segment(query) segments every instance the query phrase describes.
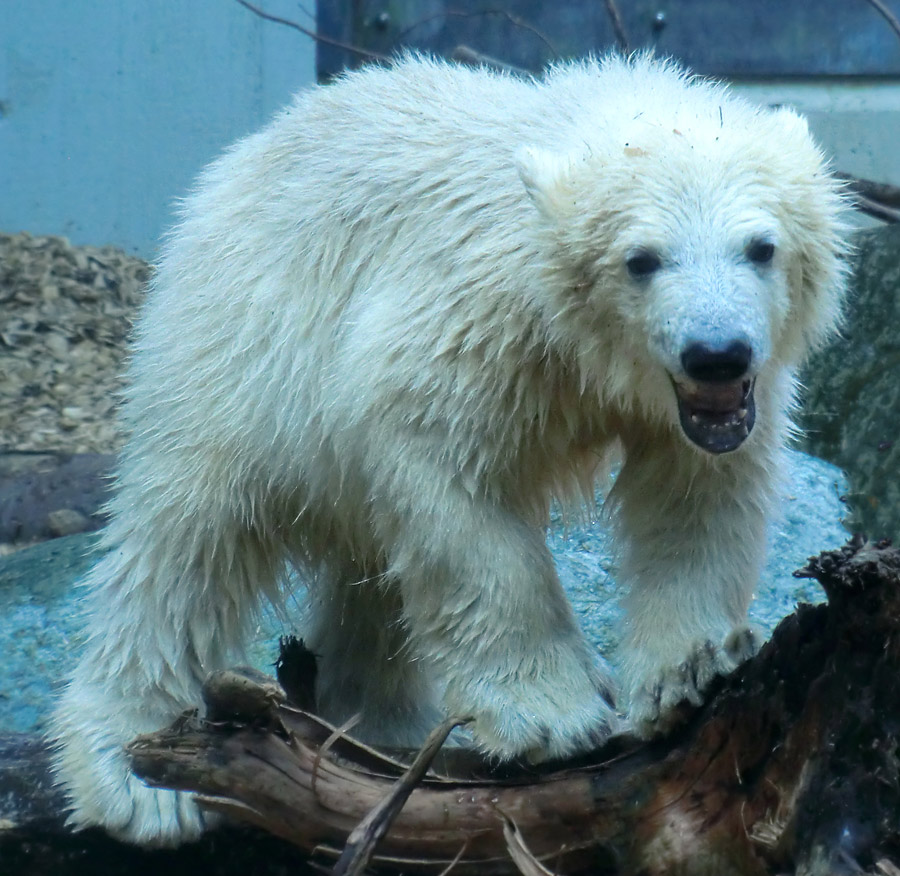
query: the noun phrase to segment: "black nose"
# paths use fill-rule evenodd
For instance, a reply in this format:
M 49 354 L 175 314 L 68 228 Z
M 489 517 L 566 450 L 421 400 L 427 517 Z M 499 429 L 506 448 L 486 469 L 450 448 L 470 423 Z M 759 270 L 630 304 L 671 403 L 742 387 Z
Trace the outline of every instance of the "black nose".
M 711 346 L 703 342 L 693 342 L 682 352 L 681 361 L 685 373 L 691 378 L 700 382 L 727 382 L 741 378 L 749 369 L 753 352 L 749 345 L 742 341 L 732 341 L 722 346 Z

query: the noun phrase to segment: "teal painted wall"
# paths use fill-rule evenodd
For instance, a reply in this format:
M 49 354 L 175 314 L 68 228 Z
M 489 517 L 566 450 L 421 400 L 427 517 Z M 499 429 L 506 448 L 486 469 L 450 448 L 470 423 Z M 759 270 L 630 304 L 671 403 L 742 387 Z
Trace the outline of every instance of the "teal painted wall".
M 0 231 L 66 235 L 76 244 L 114 244 L 148 258 L 153 256 L 162 233 L 171 223 L 173 201 L 186 192 L 196 172 L 233 140 L 257 128 L 291 97 L 292 92 L 314 81 L 314 46 L 310 39 L 287 27 L 262 20 L 232 0 L 0 0 Z M 259 0 L 267 11 L 313 26 L 298 2 L 288 0 Z

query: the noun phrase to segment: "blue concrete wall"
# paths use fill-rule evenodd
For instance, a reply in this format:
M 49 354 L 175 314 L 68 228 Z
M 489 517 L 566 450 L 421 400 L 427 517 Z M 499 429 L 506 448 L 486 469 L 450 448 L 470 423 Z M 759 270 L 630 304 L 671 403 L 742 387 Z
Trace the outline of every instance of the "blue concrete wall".
M 184 194 L 196 172 L 230 142 L 258 127 L 300 88 L 314 82 L 313 41 L 290 28 L 262 20 L 232 0 L 0 0 L 0 231 L 67 235 L 75 244 L 115 244 L 146 257 L 152 257 L 162 232 L 171 223 L 173 199 Z M 258 0 L 265 10 L 313 27 L 297 0 Z

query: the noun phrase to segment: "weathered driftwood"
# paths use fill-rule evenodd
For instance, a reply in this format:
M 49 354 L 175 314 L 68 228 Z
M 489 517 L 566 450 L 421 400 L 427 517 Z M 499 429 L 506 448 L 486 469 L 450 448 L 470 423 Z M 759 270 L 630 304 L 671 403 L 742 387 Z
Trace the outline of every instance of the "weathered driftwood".
M 644 873 L 776 874 L 785 872 L 898 874 L 895 864 L 900 846 L 900 552 L 885 545 L 872 546 L 856 540 L 840 551 L 824 553 L 798 574 L 819 578 L 829 597 L 828 606 L 804 606 L 784 621 L 759 655 L 717 685 L 705 707 L 685 714 L 686 722 L 672 737 L 645 746 L 622 738 L 590 758 L 546 768 L 490 774 L 450 751 L 441 765 L 417 783 L 397 816 L 376 814 L 355 841 L 375 823 L 384 833 L 368 866 L 407 873 Z M 354 828 L 393 793 L 405 765 L 355 742 L 308 713 L 266 696 L 251 703 L 249 724 L 232 708 L 226 722 L 187 720 L 171 729 L 139 738 L 131 747 L 135 772 L 153 784 L 199 792 L 204 806 L 228 814 L 291 841 L 322 862 L 334 862 Z M 229 714 L 227 687 L 210 692 L 216 715 Z M 350 849 L 339 872 L 358 872 L 365 859 Z

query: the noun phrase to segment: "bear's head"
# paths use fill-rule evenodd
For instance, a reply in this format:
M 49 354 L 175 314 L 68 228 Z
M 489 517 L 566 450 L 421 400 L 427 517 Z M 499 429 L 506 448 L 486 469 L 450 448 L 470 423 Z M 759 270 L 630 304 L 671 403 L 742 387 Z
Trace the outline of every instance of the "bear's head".
M 828 336 L 838 321 L 845 276 L 846 231 L 841 193 L 803 119 L 791 111 L 757 109 L 718 86 L 684 79 L 679 103 L 614 124 L 605 119 L 595 132 L 584 129 L 576 149 L 521 148 L 516 156 L 519 173 L 535 209 L 531 220 L 543 258 L 542 304 L 553 339 L 577 363 L 585 386 L 671 424 L 700 449 L 715 454 L 736 450 L 753 430 L 756 417 L 755 388 L 796 368 L 813 346 Z

